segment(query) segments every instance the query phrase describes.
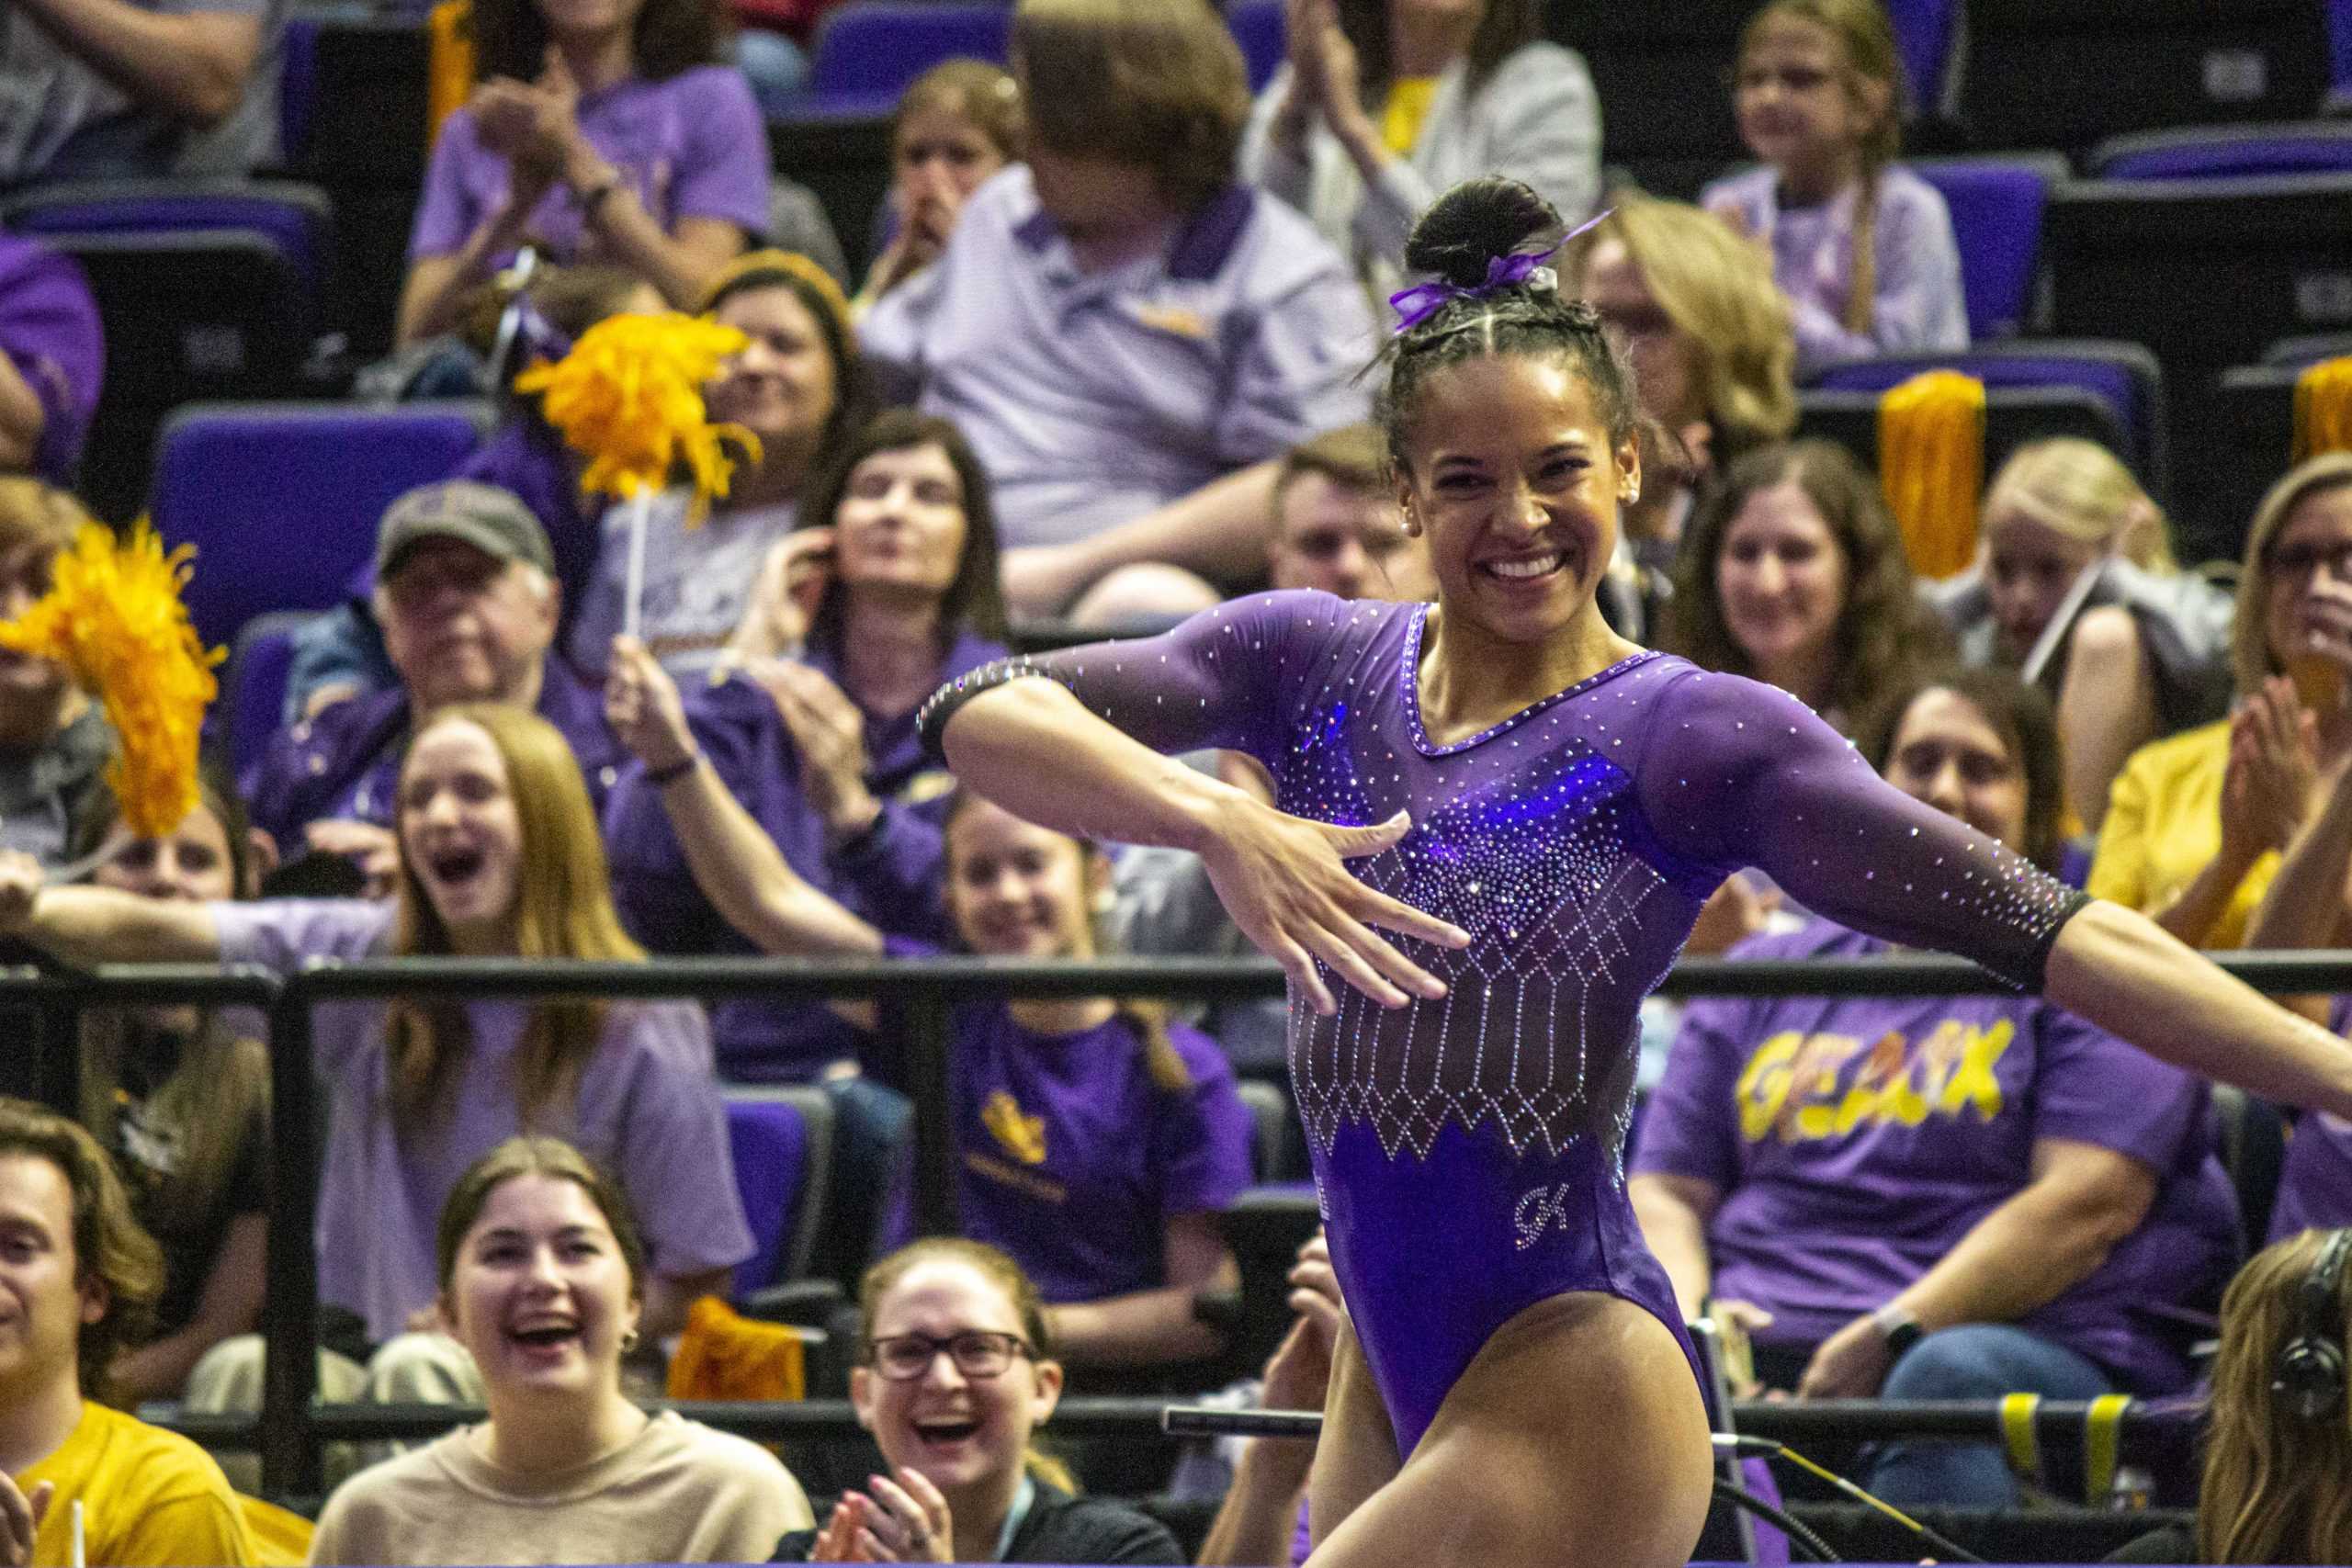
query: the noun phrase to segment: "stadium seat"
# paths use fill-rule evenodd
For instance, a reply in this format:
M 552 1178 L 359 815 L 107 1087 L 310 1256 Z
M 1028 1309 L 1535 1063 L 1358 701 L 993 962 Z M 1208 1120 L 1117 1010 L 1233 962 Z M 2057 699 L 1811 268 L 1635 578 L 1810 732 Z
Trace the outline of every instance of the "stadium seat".
M 1224 17 L 1241 49 L 1252 93 L 1262 89 L 1283 62 L 1287 51 L 1284 0 L 1228 0 Z
M 2267 1236 L 2283 1168 L 2287 1144 L 2286 1124 L 2278 1109 L 2269 1102 L 2251 1097 L 2233 1086 L 2216 1084 L 2211 1093 L 2219 1128 L 2222 1158 L 2235 1189 L 2249 1252 L 2259 1249 Z
M 1956 117 L 1977 144 L 2047 146 L 2077 153 L 2111 136 L 2166 127 L 2288 119 L 2309 114 L 2320 104 L 2329 72 L 2319 6 L 2308 0 L 1967 0 Z
M 254 232 L 269 240 L 300 279 L 309 302 L 315 302 L 328 279 L 332 250 L 333 208 L 325 193 L 313 186 L 292 182 L 221 179 L 75 183 L 36 189 L 0 205 L 0 222 L 11 231 L 53 238 L 104 234 Z
M 2267 364 L 2227 368 L 2218 378 L 2206 435 L 2214 451 L 2229 454 L 2229 460 L 2212 465 L 2218 471 L 2206 477 L 2199 490 L 2211 537 L 2208 553 L 2235 558 L 2241 555 L 2246 528 L 2264 493 L 2290 467 L 2293 445 L 2293 409 L 2296 383 L 2308 364 Z
M 296 633 L 315 617 L 313 612 L 278 612 L 256 616 L 240 628 L 220 676 L 220 699 L 209 717 L 216 728 L 209 739 L 214 747 L 225 746 L 232 776 L 241 781 L 259 761 L 272 736 L 282 727 L 286 690 L 293 659 Z
M 1012 8 L 1001 3 L 947 3 L 944 0 L 859 0 L 828 13 L 820 25 L 814 49 L 808 108 L 810 118 L 889 113 L 905 88 L 931 67 L 953 57 L 973 57 L 1001 63 L 1007 60 Z
M 1310 1182 L 1258 1185 L 1245 1190 L 1218 1216 L 1220 1230 L 1235 1255 L 1241 1279 L 1238 1321 L 1229 1348 L 1233 1360 L 1250 1368 L 1261 1367 L 1287 1332 L 1292 1316 L 1287 1279 L 1298 1248 L 1316 1234 L 1321 1224 L 1316 1190 Z
M 1289 1151 L 1295 1141 L 1292 1131 L 1296 1117 L 1288 1094 L 1282 1086 L 1263 1079 L 1241 1078 L 1237 1080 L 1238 1094 L 1253 1116 L 1253 1165 L 1258 1181 L 1272 1182 L 1300 1179 L 1306 1174 L 1289 1158 Z
M 318 42 L 322 23 L 318 16 L 297 13 L 287 17 L 280 44 L 278 97 L 279 167 L 292 168 L 301 157 L 307 147 L 316 105 Z
M 2267 366 L 2288 367 L 2300 369 L 2327 359 L 2352 355 L 2352 332 L 2298 335 L 2279 340 L 2265 349 L 2261 362 Z
M 2154 494 L 2162 497 L 2167 477 L 2165 412 L 2162 378 L 2153 356 L 2135 344 L 2051 340 L 1985 345 L 1952 354 L 1887 356 L 1833 366 L 1815 379 L 1815 388 L 1824 392 L 1880 394 L 1927 370 L 1949 368 L 1983 379 L 1994 402 L 2008 391 L 2052 389 L 2084 392 L 2109 410 L 2122 445 L 2108 441 Z M 2004 418 L 1988 412 L 1988 424 L 2001 426 Z
M 2131 446 L 2120 416 L 2106 397 L 2075 385 L 1987 386 L 1984 441 L 1984 473 L 1989 477 L 2020 445 L 2049 436 L 2075 436 L 2095 441 L 2129 460 Z M 1799 392 L 1797 436 L 1835 440 L 1875 471 L 1878 462 L 1879 391 L 1811 389 Z M 1935 361 L 1920 361 L 1921 368 L 1934 368 Z
M 187 599 L 196 626 L 209 643 L 230 642 L 248 619 L 271 611 L 322 610 L 337 603 L 371 551 L 380 513 L 399 493 L 451 474 L 491 424 L 486 404 L 413 403 L 390 409 L 303 404 L 226 404 L 186 409 L 170 417 L 158 442 L 152 514 L 167 544 L 194 543 L 198 552 Z
M 729 1139 L 738 1189 L 754 1241 L 754 1254 L 736 1269 L 735 1290 L 739 1296 L 798 1277 L 807 1268 L 829 1190 L 833 1135 L 833 1109 L 820 1089 L 794 1086 L 729 1086 L 725 1092 Z
M 1912 105 L 1921 118 L 1933 118 L 1944 101 L 1962 6 L 1959 0 L 1889 0 L 1887 10 L 1893 26 Z
M 2352 171 L 2352 125 L 2325 120 L 2276 125 L 2234 126 L 2155 131 L 2111 139 L 2100 144 L 2087 158 L 2085 170 L 2091 177 L 2119 180 L 2159 180 Z
M 1607 158 L 1655 194 L 1691 199 L 1701 186 L 1746 155 L 1736 134 L 1726 73 L 1734 60 L 1738 35 L 1756 7 L 1753 0 L 1687 0 L 1673 6 L 1590 4 L 1589 0 L 1551 0 L 1546 8 L 1548 36 L 1580 52 L 1589 70 L 1600 102 Z
M 2040 263 L 2043 217 L 2051 190 L 2069 175 L 2064 159 L 2053 153 L 2025 152 L 1910 160 L 1906 164 L 1940 193 L 1950 209 L 1958 243 L 1971 337 L 1978 342 L 2014 335 L 2028 327 Z
M 2352 99 L 2352 0 L 2325 0 L 2325 16 L 2330 67 L 2330 91 L 2324 107 L 2331 112 L 2340 112 Z

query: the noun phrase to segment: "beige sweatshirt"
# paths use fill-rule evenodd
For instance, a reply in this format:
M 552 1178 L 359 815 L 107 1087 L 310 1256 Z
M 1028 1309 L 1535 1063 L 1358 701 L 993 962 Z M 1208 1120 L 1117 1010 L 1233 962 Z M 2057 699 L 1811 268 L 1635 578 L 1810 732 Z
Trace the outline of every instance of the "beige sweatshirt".
M 585 1466 L 548 1478 L 526 1478 L 501 1469 L 486 1459 L 481 1427 L 466 1428 L 356 1475 L 334 1493 L 319 1520 L 310 1560 L 316 1564 L 424 1565 L 764 1562 L 784 1533 L 813 1525 L 811 1508 L 799 1483 L 771 1453 L 748 1441 L 663 1412 L 628 1445 Z

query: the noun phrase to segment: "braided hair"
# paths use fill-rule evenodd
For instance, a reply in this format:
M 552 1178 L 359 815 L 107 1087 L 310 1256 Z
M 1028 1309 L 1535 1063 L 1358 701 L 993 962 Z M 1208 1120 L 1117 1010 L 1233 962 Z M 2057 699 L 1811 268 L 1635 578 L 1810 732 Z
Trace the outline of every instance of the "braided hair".
M 1468 180 L 1446 193 L 1419 219 L 1407 244 L 1407 266 L 1462 292 L 1393 339 L 1380 355 L 1389 373 L 1376 407 L 1393 463 L 1400 473 L 1408 469 L 1405 445 L 1420 394 L 1432 372 L 1476 358 L 1506 355 L 1562 357 L 1588 386 L 1616 446 L 1633 439 L 1642 423 L 1632 370 L 1606 340 L 1598 315 L 1588 304 L 1561 295 L 1555 276 L 1540 272 L 1527 281 L 1487 287 L 1491 265 L 1522 251 L 1537 252 L 1558 242 L 1565 227 L 1556 210 L 1527 185 L 1498 175 Z

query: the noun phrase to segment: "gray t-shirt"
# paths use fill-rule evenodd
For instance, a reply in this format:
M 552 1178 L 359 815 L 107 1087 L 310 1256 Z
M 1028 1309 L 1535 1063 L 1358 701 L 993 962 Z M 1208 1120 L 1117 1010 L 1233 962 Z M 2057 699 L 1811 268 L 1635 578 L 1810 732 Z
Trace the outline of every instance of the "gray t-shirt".
M 698 526 L 686 526 L 687 491 L 673 489 L 654 497 L 649 504 L 640 633 L 649 649 L 673 678 L 689 689 L 700 684 L 742 618 L 768 553 L 795 526 L 794 504 L 712 511 Z M 594 672 L 608 668 L 612 638 L 624 629 L 630 502 L 605 508 L 600 553 L 574 621 L 570 649 L 575 666 Z
M 361 1314 L 377 1343 L 401 1332 L 411 1313 L 435 1301 L 435 1231 L 442 1204 L 467 1168 L 503 1140 L 526 1130 L 566 1138 L 617 1179 L 631 1199 L 653 1272 L 673 1279 L 740 1263 L 753 1250 L 738 1194 L 706 1019 L 698 1007 L 684 1002 L 611 1002 L 599 1048 L 582 1067 L 574 1104 L 541 1113 L 526 1130 L 514 1094 L 511 1062 L 531 1004 L 502 1001 L 464 1004 L 472 1041 L 443 1110 L 413 1126 L 401 1127 L 390 1102 L 385 1003 L 329 1003 L 316 1009 L 312 1061 L 329 1100 L 329 1130 L 319 1186 L 319 1298 Z M 223 962 L 288 973 L 311 958 L 357 960 L 385 955 L 392 908 L 351 900 L 278 900 L 212 905 Z
M 167 15 L 216 12 L 259 17 L 264 39 L 242 103 L 223 122 L 202 132 L 159 110 L 143 107 L 14 6 L 0 6 L 0 187 L 45 180 L 247 174 L 277 152 L 278 56 L 287 0 L 124 0 L 139 9 Z

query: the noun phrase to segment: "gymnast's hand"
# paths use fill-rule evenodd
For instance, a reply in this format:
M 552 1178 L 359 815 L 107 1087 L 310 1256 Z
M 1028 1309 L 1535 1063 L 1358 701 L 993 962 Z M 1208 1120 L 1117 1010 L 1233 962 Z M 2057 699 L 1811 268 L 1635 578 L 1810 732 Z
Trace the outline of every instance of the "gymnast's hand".
M 1446 995 L 1443 983 L 1407 959 L 1370 928 L 1375 926 L 1445 947 L 1467 947 L 1468 934 L 1433 916 L 1366 886 L 1348 871 L 1345 861 L 1379 853 L 1396 845 L 1412 827 L 1406 812 L 1374 827 L 1345 828 L 1283 814 L 1234 791 L 1199 852 L 1213 886 L 1237 926 L 1254 944 L 1281 964 L 1295 987 L 1320 1014 L 1334 1013 L 1338 1005 L 1317 971 L 1318 962 L 1384 1007 L 1404 1007 L 1415 996 L 1434 1000 Z

